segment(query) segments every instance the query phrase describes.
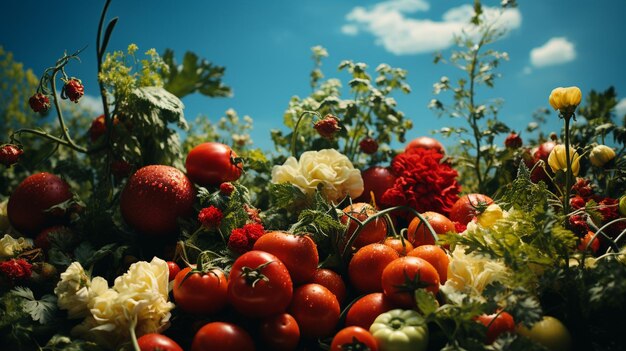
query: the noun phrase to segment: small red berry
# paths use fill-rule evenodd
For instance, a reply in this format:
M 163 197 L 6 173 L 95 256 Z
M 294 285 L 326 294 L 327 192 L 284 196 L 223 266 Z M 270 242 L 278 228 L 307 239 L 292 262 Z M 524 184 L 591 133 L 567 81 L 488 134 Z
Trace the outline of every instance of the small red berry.
M 29 98 L 29 104 L 31 108 L 34 112 L 45 112 L 51 107 L 49 98 L 45 95 L 41 93 L 36 93 L 36 94 Z
M 507 148 L 512 149 L 516 149 L 521 147 L 523 143 L 522 139 L 521 138 L 518 133 L 512 132 L 506 137 L 504 143 L 506 147 Z
M 75 78 L 70 78 L 65 84 L 62 91 L 62 99 L 68 99 L 73 102 L 78 103 L 79 99 L 84 95 L 84 87 L 81 81 Z
M 168 261 L 165 263 L 167 263 L 169 274 L 169 281 L 173 281 L 178 273 L 182 270 L 181 269 L 178 264 L 172 261 Z
M 26 279 L 30 277 L 32 273 L 32 265 L 27 261 L 23 259 L 13 259 L 1 262 L 0 263 L 0 273 L 7 277 L 11 282 L 21 281 Z
M 19 158 L 23 153 L 23 150 L 17 146 L 12 144 L 6 144 L 0 148 L 0 163 L 8 167 L 12 166 L 18 162 Z
M 341 127 L 339 126 L 339 122 L 338 118 L 330 114 L 328 114 L 322 119 L 318 121 L 314 124 L 314 129 L 324 138 L 328 139 L 332 139 L 335 133 L 341 130 Z
M 206 228 L 211 228 L 218 227 L 224 217 L 222 211 L 214 206 L 210 206 L 205 208 L 204 208 L 199 212 L 198 217 L 198 221 Z
M 365 137 L 367 138 L 362 139 L 359 144 L 361 151 L 367 154 L 373 154 L 377 152 L 379 146 L 377 141 L 369 137 Z
M 231 195 L 235 188 L 230 182 L 224 182 L 220 184 L 220 193 L 225 196 L 229 196 Z

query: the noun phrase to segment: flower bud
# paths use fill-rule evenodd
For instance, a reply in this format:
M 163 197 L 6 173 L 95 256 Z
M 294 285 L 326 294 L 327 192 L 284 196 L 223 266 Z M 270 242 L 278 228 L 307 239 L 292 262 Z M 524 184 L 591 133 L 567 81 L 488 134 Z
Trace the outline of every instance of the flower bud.
M 70 78 L 65 84 L 62 91 L 62 99 L 68 99 L 73 102 L 78 103 L 79 99 L 84 95 L 84 87 L 81 81 L 75 78 Z
M 549 103 L 555 110 L 559 110 L 562 115 L 571 114 L 580 103 L 582 98 L 581 90 L 577 87 L 574 86 L 565 88 L 561 87 L 555 88 L 551 93 L 549 99 Z
M 29 104 L 31 108 L 34 112 L 45 112 L 51 107 L 49 98 L 45 95 L 41 93 L 38 93 L 29 98 Z
M 613 149 L 605 145 L 596 145 L 591 151 L 589 157 L 591 164 L 596 167 L 603 167 L 607 163 L 615 158 L 616 154 Z
M 556 172 L 560 170 L 567 171 L 567 165 L 566 150 L 564 144 L 559 144 L 554 147 L 550 154 L 548 158 L 548 163 L 553 171 Z M 576 176 L 578 175 L 580 167 L 579 160 L 580 157 L 574 148 L 570 147 L 569 153 L 571 164 L 571 170 L 573 175 Z
M 339 126 L 339 122 L 338 118 L 328 113 L 325 117 L 314 124 L 314 129 L 324 138 L 328 139 L 332 139 L 335 133 L 341 130 L 341 127 Z
M 366 137 L 360 141 L 359 146 L 362 152 L 366 154 L 373 154 L 377 152 L 379 147 L 378 142 L 370 137 Z
M 23 153 L 23 150 L 17 146 L 12 144 L 5 144 L 0 149 L 0 163 L 8 167 L 9 167 L 18 162 L 19 158 Z

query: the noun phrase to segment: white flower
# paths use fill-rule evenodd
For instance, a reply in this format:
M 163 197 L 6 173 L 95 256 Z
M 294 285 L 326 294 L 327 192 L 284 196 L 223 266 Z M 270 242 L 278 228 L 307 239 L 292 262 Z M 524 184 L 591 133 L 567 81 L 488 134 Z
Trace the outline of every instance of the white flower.
M 299 161 L 290 156 L 282 166 L 274 166 L 272 173 L 272 183 L 290 183 L 296 186 L 309 195 L 314 193 L 319 184 L 323 185 L 323 192 L 329 201 L 335 202 L 341 200 L 347 195 L 353 198 L 357 197 L 362 194 L 364 188 L 362 178 L 359 170 L 355 168 L 346 156 L 333 149 L 326 149 L 318 151 L 307 151 L 302 154 Z
M 79 262 L 73 262 L 60 277 L 61 278 L 54 290 L 58 298 L 57 303 L 60 309 L 68 310 L 68 318 L 73 319 L 83 318 L 89 315 L 89 305 L 94 298 L 108 288 L 107 283 L 103 278 L 97 277 L 92 281 L 86 273 Z
M 502 261 L 471 253 L 465 253 L 465 249 L 458 245 L 450 255 L 450 262 L 448 266 L 448 278 L 443 288 L 445 292 L 455 291 L 465 293 L 475 297 L 480 297 L 485 287 L 494 282 L 504 282 L 511 276 L 508 270 Z
M 115 280 L 113 287 L 109 289 L 104 279 L 97 277 L 90 283 L 92 291 L 97 292 L 88 303 L 90 314 L 85 320 L 72 331 L 74 335 L 93 341 L 101 343 L 103 342 L 112 347 L 128 340 L 130 324 L 136 319 L 136 332 L 138 336 L 162 331 L 168 324 L 174 304 L 168 301 L 169 270 L 165 261 L 155 257 L 151 262 L 142 261 L 133 264 L 126 273 Z
M 32 240 L 21 237 L 16 239 L 9 235 L 10 234 L 5 234 L 0 240 L 0 258 L 11 258 L 20 252 L 33 246 Z

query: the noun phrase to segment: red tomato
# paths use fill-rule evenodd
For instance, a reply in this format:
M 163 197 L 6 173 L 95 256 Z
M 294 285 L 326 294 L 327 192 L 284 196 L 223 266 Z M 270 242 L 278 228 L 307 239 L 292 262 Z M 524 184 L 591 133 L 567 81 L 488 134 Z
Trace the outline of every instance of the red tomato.
M 353 247 L 360 248 L 369 244 L 381 242 L 385 239 L 387 232 L 387 223 L 382 217 L 378 217 L 364 226 L 360 231 L 357 237 L 352 244 Z M 376 209 L 370 205 L 365 203 L 354 203 L 343 209 L 344 214 L 341 218 L 341 222 L 344 224 L 349 224 L 346 234 L 345 240 L 347 240 L 354 234 L 358 227 L 357 222 L 346 215 L 353 217 L 362 222 L 377 213 Z
M 441 247 L 434 245 L 423 245 L 414 249 L 407 254 L 407 256 L 412 256 L 421 258 L 430 263 L 437 270 L 440 280 L 440 284 L 444 284 L 447 280 L 447 274 L 449 262 L 449 258 L 445 251 Z
M 175 262 L 171 261 L 167 261 L 167 264 L 169 272 L 169 281 L 170 281 L 174 280 L 176 276 L 181 270 L 179 266 Z
M 407 240 L 402 240 L 401 238 L 395 237 L 390 237 L 386 238 L 383 244 L 392 248 L 401 256 L 404 256 L 414 248 L 412 244 Z
M 314 283 L 319 284 L 327 288 L 336 296 L 339 303 L 341 304 L 344 302 L 346 295 L 346 286 L 341 276 L 337 273 L 329 269 L 323 269 L 321 268 L 316 270 L 310 282 L 310 283 Z
M 268 349 L 279 351 L 291 351 L 296 349 L 300 339 L 300 329 L 294 317 L 286 313 L 282 313 L 266 318 L 261 322 L 259 331 L 261 338 Z
M 251 337 L 245 330 L 238 326 L 230 323 L 222 322 L 213 322 L 205 325 L 199 329 L 193 339 L 191 351 L 255 351 L 254 343 Z
M 357 291 L 363 293 L 374 292 L 378 292 L 382 291 L 381 278 L 383 271 L 387 265 L 399 257 L 398 253 L 390 247 L 382 244 L 370 244 L 358 250 L 351 259 L 348 269 L 349 277 L 352 284 Z
M 481 194 L 473 193 L 461 197 L 453 206 L 449 216 L 450 220 L 466 225 L 475 217 L 494 202 L 489 196 Z
M 505 312 L 502 312 L 494 314 L 488 315 L 484 314 L 477 317 L 478 321 L 487 327 L 487 343 L 490 344 L 501 334 L 505 332 L 514 332 L 516 328 L 515 323 L 513 317 L 509 313 Z
M 230 272 L 228 288 L 228 300 L 235 309 L 242 314 L 249 317 L 265 317 L 284 312 L 292 299 L 293 287 L 289 273 L 286 267 L 276 256 L 262 251 L 255 250 L 242 254 L 234 263 Z
M 368 330 L 376 318 L 381 314 L 398 307 L 382 293 L 378 292 L 366 295 L 360 298 L 352 304 L 346 315 L 345 322 L 345 326 L 358 326 Z
M 291 303 L 288 309 L 289 313 L 296 319 L 303 337 L 310 338 L 328 337 L 332 334 L 340 318 L 340 305 L 335 295 L 329 290 L 323 286 L 318 284 L 306 284 L 297 288 L 294 293 Z
M 204 315 L 208 315 L 216 313 L 226 306 L 227 298 L 228 281 L 224 273 L 219 269 L 213 269 L 205 273 L 194 273 L 188 275 L 192 268 L 188 267 L 179 272 L 175 277 L 173 285 L 173 292 L 174 300 L 178 308 L 188 313 Z
M 52 207 L 71 199 L 73 196 L 67 183 L 56 175 L 44 172 L 32 175 L 24 179 L 16 188 L 10 196 L 7 206 L 7 214 L 11 225 L 21 233 L 31 236 L 35 235 L 45 228 L 51 226 L 67 222 L 68 218 L 66 211 L 59 209 L 47 211 Z
M 237 160 L 237 154 L 227 145 L 215 142 L 207 142 L 196 146 L 191 150 L 187 156 L 185 165 L 189 178 L 195 183 L 204 187 L 217 186 L 224 182 L 231 182 L 237 180 L 241 176 L 243 168 L 243 164 Z
M 297 285 L 302 283 L 309 282 L 315 273 L 319 261 L 319 257 L 316 244 L 308 235 L 294 235 L 289 233 L 277 231 L 273 231 L 265 234 L 258 239 L 254 245 L 253 249 L 267 252 L 272 254 L 278 258 L 287 268 L 290 274 L 293 283 Z
M 195 195 L 194 186 L 183 173 L 175 168 L 163 165 L 150 165 L 139 169 L 128 181 L 121 195 L 120 204 L 121 213 L 127 224 L 140 233 L 152 236 L 163 236 L 176 235 L 178 226 L 177 218 L 192 214 Z
M 175 341 L 164 335 L 155 333 L 149 333 L 151 334 L 146 334 L 137 339 L 138 344 L 141 351 L 184 351 Z
M 414 294 L 415 290 L 422 288 L 435 294 L 439 291 L 439 277 L 436 269 L 429 263 L 421 258 L 409 256 L 404 256 L 392 262 L 384 269 L 381 280 L 384 294 L 392 301 L 401 307 L 407 308 L 411 308 L 415 306 Z
M 378 345 L 376 340 L 369 331 L 357 326 L 350 326 L 343 329 L 336 334 L 331 343 L 330 351 L 357 350 L 363 350 L 378 351 Z
M 397 177 L 393 174 L 389 168 L 376 166 L 367 169 L 360 173 L 364 184 L 364 191 L 358 198 L 354 199 L 354 202 L 373 203 L 377 203 L 382 197 L 385 191 L 393 186 Z M 373 191 L 374 199 L 370 198 Z
M 405 152 L 409 153 L 412 149 L 419 148 L 429 149 L 433 149 L 437 151 L 443 155 L 445 155 L 445 149 L 441 143 L 437 140 L 431 137 L 424 136 L 414 139 L 405 146 Z
M 408 227 L 407 236 L 408 240 L 416 247 L 422 245 L 434 245 L 435 241 L 431 233 L 418 217 L 415 217 L 410 223 Z M 455 231 L 455 227 L 453 222 L 445 216 L 436 212 L 427 211 L 421 214 L 432 227 L 436 234 L 441 235 L 446 233 Z

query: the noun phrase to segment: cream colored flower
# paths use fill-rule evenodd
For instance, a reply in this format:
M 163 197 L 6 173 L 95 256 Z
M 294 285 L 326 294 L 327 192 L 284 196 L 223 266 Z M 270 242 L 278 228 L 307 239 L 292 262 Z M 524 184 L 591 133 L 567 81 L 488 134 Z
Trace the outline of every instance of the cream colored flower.
M 566 150 L 564 144 L 556 145 L 550 153 L 548 159 L 548 163 L 553 171 L 556 172 L 560 170 L 565 171 L 567 170 L 567 163 Z M 569 155 L 571 162 L 572 174 L 577 177 L 580 167 L 580 157 L 574 148 L 570 146 Z
M 450 262 L 448 268 L 448 278 L 444 286 L 444 291 L 454 291 L 466 293 L 479 298 L 486 286 L 495 282 L 504 282 L 509 279 L 510 273 L 504 263 L 500 261 L 473 253 L 465 253 L 464 247 L 458 246 L 454 250 L 450 255 Z
M 89 315 L 89 305 L 91 300 L 108 288 L 105 280 L 101 278 L 98 280 L 94 279 L 96 282 L 95 289 L 92 289 L 92 282 L 79 262 L 73 262 L 60 277 L 61 278 L 54 290 L 58 299 L 57 304 L 60 308 L 68 311 L 68 318 L 73 319 L 83 318 Z M 104 280 L 104 288 L 102 285 Z
M 16 239 L 9 234 L 5 234 L 0 240 L 0 258 L 11 258 L 13 257 L 22 251 L 30 248 L 34 245 L 31 239 L 20 237 Z
M 608 146 L 604 145 L 596 145 L 591 151 L 589 157 L 591 164 L 596 167 L 603 167 L 607 163 L 614 159 L 617 156 L 614 150 Z
M 336 202 L 341 200 L 347 195 L 353 198 L 357 197 L 362 193 L 364 188 L 362 178 L 359 170 L 355 168 L 346 156 L 333 149 L 326 149 L 318 151 L 307 151 L 302 154 L 299 161 L 290 156 L 282 166 L 274 166 L 272 173 L 272 183 L 290 183 L 298 187 L 304 192 L 308 194 L 313 194 L 318 185 L 323 185 L 322 191 L 329 201 Z

